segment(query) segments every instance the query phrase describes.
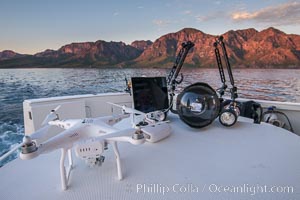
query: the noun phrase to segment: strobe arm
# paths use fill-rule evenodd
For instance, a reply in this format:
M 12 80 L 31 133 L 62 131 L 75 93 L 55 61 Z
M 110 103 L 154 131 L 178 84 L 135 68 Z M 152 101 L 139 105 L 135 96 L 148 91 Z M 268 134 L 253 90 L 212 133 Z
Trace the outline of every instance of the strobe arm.
M 222 84 L 222 87 L 217 90 L 221 98 L 225 93 L 226 88 L 227 89 L 226 81 L 223 67 L 221 58 L 219 49 L 218 48 L 218 42 L 217 40 L 214 44 L 215 50 L 214 49 L 215 53 L 216 59 L 218 67 L 221 80 Z
M 169 74 L 167 79 L 167 83 L 169 87 L 170 102 L 170 106 L 169 107 L 165 112 L 171 110 L 171 112 L 176 113 L 178 112 L 175 110 L 173 110 L 173 97 L 175 96 L 175 92 L 176 86 L 182 82 L 183 80 L 183 76 L 181 73 L 181 79 L 179 80 L 177 80 L 177 78 L 182 67 L 186 57 L 189 51 L 194 45 L 195 44 L 190 41 L 184 43 L 182 43 L 182 47 L 179 52 L 177 56 L 174 64 Z
M 220 75 L 221 81 L 223 84 L 222 86 L 218 91 L 221 98 L 224 94 L 227 87 L 225 78 L 224 71 L 220 54 L 218 47 L 219 43 L 221 46 L 222 51 L 223 55 L 223 58 L 226 64 L 227 70 L 231 85 L 232 86 L 230 90 L 231 96 L 231 101 L 227 106 L 226 101 L 224 102 L 219 114 L 219 120 L 221 124 L 227 127 L 233 126 L 236 122 L 238 117 L 240 114 L 240 110 L 235 99 L 238 97 L 237 92 L 237 88 L 234 84 L 234 79 L 232 73 L 230 64 L 224 41 L 223 40 L 223 36 L 220 36 L 216 41 L 214 44 L 215 49 L 215 53 L 219 71 Z M 223 101 L 222 97 L 220 100 Z
M 174 64 L 168 76 L 168 86 L 169 84 L 172 88 L 172 90 L 174 89 L 175 91 L 176 84 L 180 84 L 182 82 L 182 78 L 178 81 L 176 80 L 182 67 L 186 57 L 189 51 L 194 45 L 195 44 L 190 41 L 184 43 L 182 43 L 182 47 L 177 56 Z
M 228 56 L 225 44 L 223 40 L 224 40 L 223 36 L 221 36 L 218 38 L 218 42 L 220 43 L 222 50 L 225 63 L 227 68 L 228 74 L 232 88 L 230 89 L 231 97 L 231 98 L 234 102 L 237 97 L 238 97 L 237 92 L 237 87 L 235 85 L 233 76 L 232 72 L 231 67 Z
M 219 91 L 218 91 L 221 97 L 224 95 L 225 91 L 227 88 L 226 81 L 224 73 L 224 68 L 223 70 L 222 62 L 220 54 L 218 47 L 218 45 L 220 45 L 222 50 L 224 60 L 227 68 L 228 74 L 230 81 L 231 86 L 232 86 L 230 90 L 231 96 L 232 101 L 236 101 L 234 100 L 238 97 L 237 92 L 237 88 L 235 85 L 233 76 L 230 63 L 229 60 L 225 44 L 223 40 L 224 40 L 223 36 L 220 36 L 216 41 L 214 44 L 215 50 L 216 59 L 218 66 L 219 71 L 222 84 L 223 84 Z

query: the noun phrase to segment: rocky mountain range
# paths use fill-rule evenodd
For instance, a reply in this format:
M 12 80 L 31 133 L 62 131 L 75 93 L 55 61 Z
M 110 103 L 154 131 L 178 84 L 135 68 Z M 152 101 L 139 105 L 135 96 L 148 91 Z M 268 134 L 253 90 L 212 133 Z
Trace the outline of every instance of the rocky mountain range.
M 279 30 L 273 28 L 269 28 L 260 32 L 254 29 L 249 29 L 233 31 L 228 31 L 227 33 L 223 34 L 231 64 L 236 67 L 300 67 L 300 35 L 288 35 Z M 184 29 L 178 32 L 165 35 L 159 38 L 138 57 L 134 60 L 137 65 L 143 66 L 152 65 L 150 66 L 163 65 L 166 63 L 170 65 L 179 49 L 179 45 L 183 42 L 189 40 L 195 43 L 195 45 L 186 58 L 186 63 L 192 66 L 207 67 L 211 67 L 216 66 L 213 44 L 217 36 L 207 34 L 195 29 Z
M 140 41 L 135 41 L 131 43 L 131 47 L 132 46 L 142 51 L 143 51 L 153 44 L 153 42 L 149 40 L 146 41 L 142 40 L 138 40 Z
M 135 41 L 129 45 L 122 42 L 108 42 L 100 40 L 95 42 L 72 43 L 64 46 L 57 50 L 49 50 L 32 55 L 24 55 L 8 51 L 0 52 L 0 68 L 21 67 L 171 67 L 181 46 L 181 43 L 189 40 L 196 44 L 191 50 L 186 58 L 185 65 L 196 67 L 215 67 L 216 64 L 213 44 L 217 36 L 204 33 L 199 30 L 191 28 L 186 28 L 177 32 L 164 35 L 153 42 L 149 41 Z M 266 68 L 273 67 L 296 68 L 300 68 L 300 35 L 287 34 L 277 29 L 271 27 L 260 32 L 252 28 L 243 30 L 229 31 L 223 34 L 229 57 L 233 67 L 261 67 Z
M 10 50 L 6 50 L 1 52 L 0 53 L 0 61 L 2 60 L 6 60 L 11 59 L 18 58 L 26 56 L 27 55 L 23 55 Z

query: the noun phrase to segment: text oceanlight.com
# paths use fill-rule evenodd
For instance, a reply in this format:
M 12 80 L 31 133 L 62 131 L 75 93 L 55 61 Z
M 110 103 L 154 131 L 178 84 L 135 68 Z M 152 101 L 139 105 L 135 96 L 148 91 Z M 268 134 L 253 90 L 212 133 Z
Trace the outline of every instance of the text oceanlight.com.
M 190 183 L 186 184 L 179 184 L 179 183 L 167 185 L 165 184 L 160 184 L 152 183 L 148 184 L 142 183 L 144 184 L 136 184 L 136 192 L 140 194 L 160 194 L 164 195 L 168 193 L 202 193 L 206 192 L 213 193 L 229 193 L 244 194 L 255 195 L 261 193 L 284 193 L 289 194 L 294 193 L 294 186 L 278 186 L 258 185 L 260 184 L 252 185 L 249 184 L 233 185 L 207 184 L 203 184 L 202 186 Z

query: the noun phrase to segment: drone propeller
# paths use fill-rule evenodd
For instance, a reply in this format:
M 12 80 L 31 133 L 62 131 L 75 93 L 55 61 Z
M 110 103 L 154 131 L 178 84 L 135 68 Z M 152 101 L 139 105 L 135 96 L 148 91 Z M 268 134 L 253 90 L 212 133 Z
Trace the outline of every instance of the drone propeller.
M 15 146 L 3 155 L 0 157 L 0 163 L 2 161 L 14 152 L 25 144 L 21 143 L 16 145 Z
M 58 115 L 57 115 L 56 111 L 58 111 L 61 106 L 62 105 L 60 105 L 55 108 L 56 109 L 51 110 L 51 112 L 47 115 L 42 123 L 42 126 L 44 126 L 50 121 L 52 121 L 58 119 Z
M 18 144 L 17 144 L 10 150 L 0 157 L 0 162 L 2 161 L 9 156 L 14 152 L 20 148 L 25 145 L 25 146 L 28 145 L 32 144 L 32 141 L 30 136 L 24 136 L 23 139 L 22 143 Z
M 14 152 L 20 148 L 25 145 L 25 146 L 28 145 L 32 144 L 32 140 L 37 140 L 42 139 L 42 138 L 47 136 L 47 133 L 51 125 L 47 125 L 39 129 L 35 132 L 30 135 L 25 135 L 22 142 L 18 144 L 15 144 L 10 150 L 0 157 L 0 162 L 6 158 Z
M 146 114 L 142 112 L 132 108 L 126 107 L 124 104 L 123 106 L 109 102 L 106 102 L 109 104 L 117 107 L 122 108 L 123 112 L 131 114 L 135 114 L 144 115 Z

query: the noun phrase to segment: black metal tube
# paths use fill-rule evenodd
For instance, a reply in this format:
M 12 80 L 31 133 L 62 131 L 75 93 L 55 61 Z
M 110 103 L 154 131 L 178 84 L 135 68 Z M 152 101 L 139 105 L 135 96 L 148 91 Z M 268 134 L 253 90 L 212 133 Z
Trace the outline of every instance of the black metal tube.
M 221 80 L 221 81 L 224 85 L 226 81 L 223 67 L 221 60 L 220 54 L 219 50 L 217 46 L 218 46 L 218 44 L 216 41 L 214 44 L 215 50 L 215 54 L 216 58 L 219 71 Z
M 182 48 L 179 52 L 177 56 L 176 60 L 172 69 L 168 77 L 168 84 L 171 85 L 176 83 L 176 78 L 177 78 L 180 71 L 183 65 L 185 59 L 189 51 L 194 45 L 195 44 L 189 41 L 185 43 L 182 43 Z
M 194 45 L 195 44 L 190 41 L 189 41 L 185 43 L 182 43 L 182 47 L 179 52 L 177 56 L 174 64 L 168 76 L 167 84 L 169 85 L 170 89 L 169 93 L 170 97 L 170 105 L 166 112 L 169 110 L 174 113 L 177 113 L 177 111 L 173 109 L 173 99 L 175 95 L 175 93 L 176 85 L 181 83 L 183 79 L 183 76 L 182 76 L 180 81 L 178 81 L 176 80 L 182 67 L 186 57 L 189 51 Z
M 230 80 L 232 86 L 234 87 L 234 81 L 232 72 L 231 67 L 228 56 L 225 45 L 223 39 L 224 39 L 222 35 L 221 37 L 220 35 L 219 40 L 221 44 L 221 47 L 222 49 L 225 62 L 228 72 L 228 73 Z

